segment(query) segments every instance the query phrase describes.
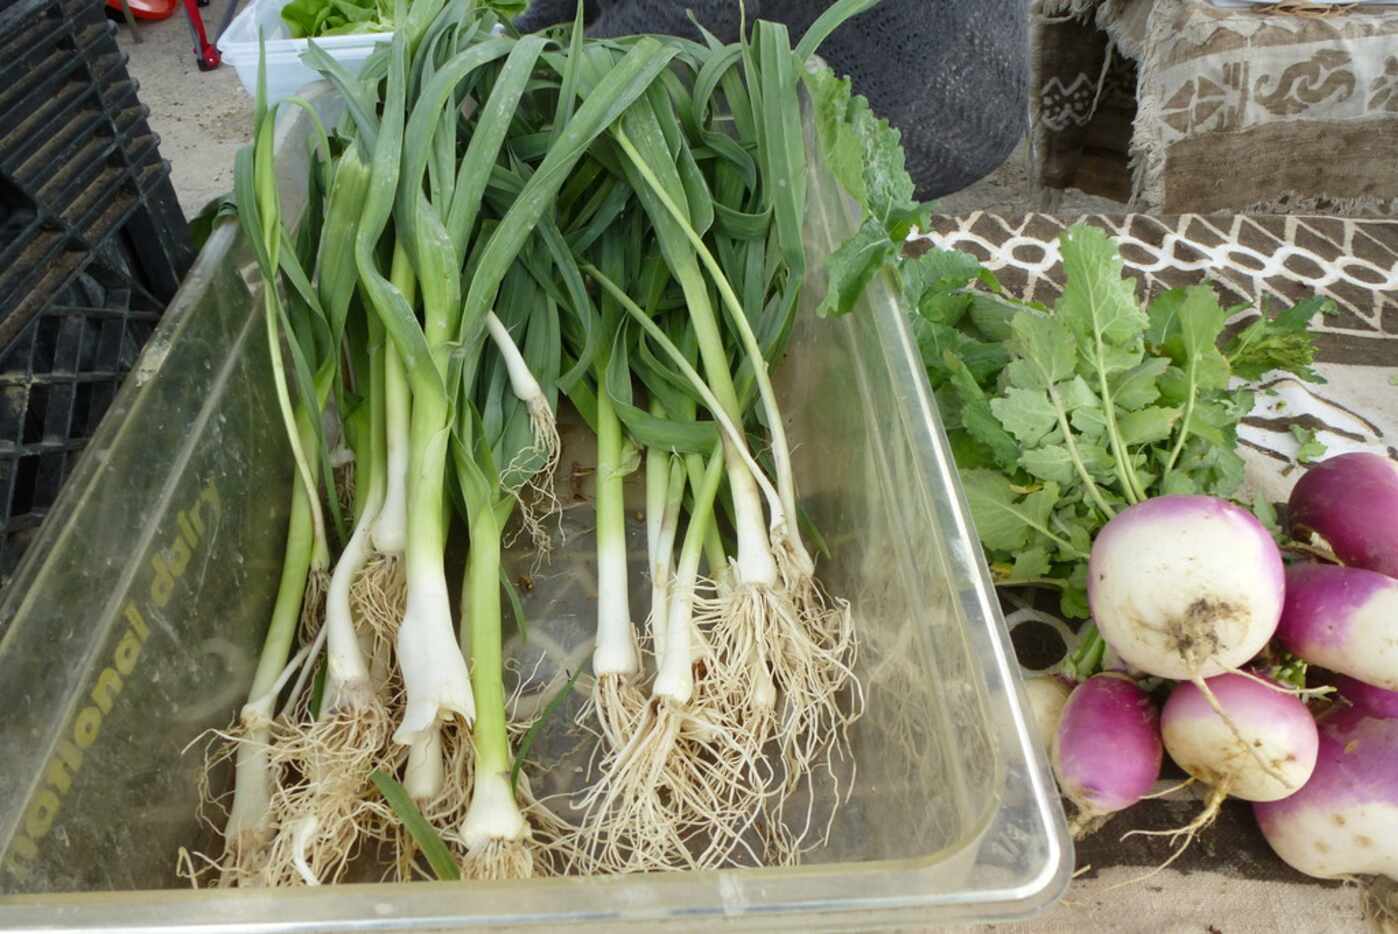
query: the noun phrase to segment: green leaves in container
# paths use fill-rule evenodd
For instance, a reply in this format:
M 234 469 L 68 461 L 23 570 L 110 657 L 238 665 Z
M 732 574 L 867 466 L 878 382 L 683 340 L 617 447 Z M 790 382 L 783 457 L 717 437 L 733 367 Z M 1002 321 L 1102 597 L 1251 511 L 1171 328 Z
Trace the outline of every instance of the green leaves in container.
M 492 304 L 504 275 L 576 166 L 591 146 L 646 90 L 677 53 L 677 49 L 646 38 L 637 41 L 620 61 L 611 66 L 592 84 L 584 100 L 557 141 L 512 204 L 486 244 L 468 290 L 461 315 L 461 342 L 469 347 L 478 340 L 484 327 L 485 313 Z
M 322 14 L 328 13 L 330 6 L 323 0 L 292 0 L 281 8 L 281 18 L 287 24 L 292 38 L 304 38 L 316 35 L 317 26 Z
M 391 8 L 374 0 L 292 0 L 281 8 L 281 18 L 287 25 L 293 38 L 303 38 L 366 33 L 391 32 L 394 26 Z

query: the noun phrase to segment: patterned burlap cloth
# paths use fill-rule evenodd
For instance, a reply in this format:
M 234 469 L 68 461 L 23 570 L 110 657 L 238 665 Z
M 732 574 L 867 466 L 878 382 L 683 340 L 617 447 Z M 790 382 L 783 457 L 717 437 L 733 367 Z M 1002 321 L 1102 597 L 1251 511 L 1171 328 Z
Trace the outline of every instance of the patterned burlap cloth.
M 1284 502 L 1299 473 L 1292 465 L 1297 443 L 1288 429 L 1294 423 L 1313 428 L 1332 453 L 1366 449 L 1398 459 L 1398 221 L 1292 216 L 1052 216 L 1037 214 L 1008 218 L 981 213 L 958 218 L 938 217 L 926 237 L 938 247 L 959 249 L 977 256 L 1013 292 L 1052 304 L 1064 283 L 1056 239 L 1066 227 L 1080 220 L 1102 228 L 1118 240 L 1128 269 L 1146 294 L 1203 280 L 1212 283 L 1227 306 L 1245 303 L 1277 310 L 1313 293 L 1333 298 L 1339 313 L 1318 322 L 1318 370 L 1328 382 L 1310 386 L 1288 378 L 1272 382 L 1276 396 L 1262 395 L 1241 429 L 1249 485 Z M 1078 845 L 1077 866 L 1088 867 L 1061 904 L 1033 923 L 977 928 L 1023 934 L 1108 930 L 1125 934 L 1270 934 L 1277 931 L 1316 934 L 1367 930 L 1358 888 L 1310 879 L 1290 869 L 1270 851 L 1245 803 L 1233 801 L 1173 867 L 1142 880 L 1141 876 L 1170 856 L 1171 844 L 1162 837 L 1120 838 L 1128 829 L 1167 830 L 1188 823 L 1202 805 L 1188 790 L 1136 806 Z M 1231 324 L 1238 326 L 1255 312 L 1247 311 Z
M 1332 213 L 1398 217 L 1398 5 L 1347 6 L 1322 15 L 1312 6 L 1218 8 L 1203 0 L 1035 0 L 1035 81 L 1030 105 L 1039 182 L 1049 194 L 1070 187 L 1129 202 L 1132 210 L 1155 213 Z

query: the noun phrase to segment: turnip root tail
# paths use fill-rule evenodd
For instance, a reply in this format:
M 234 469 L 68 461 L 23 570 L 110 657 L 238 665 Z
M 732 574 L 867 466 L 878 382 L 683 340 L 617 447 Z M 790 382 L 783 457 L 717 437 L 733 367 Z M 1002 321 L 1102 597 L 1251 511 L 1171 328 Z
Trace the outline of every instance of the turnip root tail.
M 1375 876 L 1360 883 L 1361 889 L 1361 901 L 1367 927 L 1376 934 L 1395 934 L 1398 930 L 1398 883 L 1383 876 Z
M 1196 675 L 1189 680 L 1197 687 L 1214 713 L 1221 719 L 1240 745 L 1256 763 L 1263 772 L 1278 782 L 1285 788 L 1294 789 L 1294 785 L 1273 764 L 1269 763 L 1250 739 L 1244 735 L 1233 719 L 1224 711 L 1215 694 L 1202 677 Z
M 1281 684 L 1240 668 L 1232 667 L 1226 669 L 1227 673 L 1235 674 L 1276 692 L 1291 695 L 1298 698 L 1321 697 L 1334 693 L 1337 689 L 1332 686 L 1322 686 L 1314 688 L 1301 688 L 1286 684 Z
M 1141 800 L 1153 800 L 1165 797 L 1189 787 L 1199 780 L 1192 776 L 1176 784 L 1152 793 L 1141 796 Z
M 1087 809 L 1079 808 L 1069 821 L 1068 825 L 1070 833 L 1075 841 L 1080 841 L 1095 833 L 1103 827 L 1119 812 L 1101 813 L 1093 812 Z
M 1168 836 L 1172 845 L 1182 837 L 1183 839 L 1168 858 L 1163 863 L 1140 876 L 1114 884 L 1103 890 L 1105 892 L 1143 882 L 1167 868 L 1185 852 L 1200 831 L 1205 829 L 1213 823 L 1223 803 L 1228 798 L 1228 787 L 1226 782 L 1211 789 L 1203 811 L 1190 823 L 1182 827 L 1170 830 L 1158 831 L 1132 830 L 1122 836 L 1122 841 L 1132 836 Z

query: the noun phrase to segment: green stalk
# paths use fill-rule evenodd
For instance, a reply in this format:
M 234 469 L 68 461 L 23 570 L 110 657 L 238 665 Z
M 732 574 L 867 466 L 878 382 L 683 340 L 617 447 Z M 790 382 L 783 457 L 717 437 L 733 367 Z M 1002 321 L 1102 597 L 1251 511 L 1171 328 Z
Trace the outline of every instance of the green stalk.
M 454 329 L 453 312 L 460 293 L 446 279 L 435 274 L 441 265 L 453 255 L 449 245 L 436 244 L 423 251 L 417 274 L 423 297 L 423 330 L 436 379 L 415 373 L 410 380 L 412 399 L 409 469 L 406 561 L 409 578 L 413 579 L 419 573 L 441 574 L 447 534 L 447 514 L 444 508 L 450 409 L 447 396 L 442 392 Z
M 618 142 L 654 194 L 692 245 L 694 253 L 707 269 L 718 290 L 750 361 L 766 416 L 783 512 L 790 518 L 787 530 L 794 542 L 799 541 L 799 530 L 795 520 L 796 512 L 794 481 L 790 463 L 790 454 L 781 415 L 769 377 L 766 360 L 742 306 L 717 261 L 687 219 L 681 208 L 669 194 L 622 129 L 618 127 L 614 131 Z M 696 295 L 703 295 L 699 311 L 710 319 L 705 323 L 695 316 L 695 328 L 710 380 L 721 403 L 730 404 L 724 393 L 726 384 L 715 378 L 710 362 L 711 349 L 706 342 L 705 329 L 717 330 L 707 292 L 701 277 L 697 286 L 688 281 L 689 270 L 675 269 L 675 273 L 694 315 Z M 731 415 L 740 421 L 737 395 L 728 376 L 725 390 L 731 395 Z M 723 370 L 727 374 L 727 357 L 723 354 Z M 721 352 L 721 338 L 717 344 Z
M 593 660 L 594 674 L 630 675 L 638 670 L 638 662 L 633 647 L 632 622 L 630 615 L 625 517 L 622 426 L 604 386 L 599 386 L 597 397 L 597 470 L 594 483 L 595 497 L 598 598 L 597 637 Z
M 1065 444 L 1075 469 L 1092 499 L 1104 515 L 1109 518 L 1115 516 L 1115 511 L 1106 501 L 1099 487 L 1086 469 L 1069 423 L 1068 416 L 1056 389 L 1051 382 L 1047 390 L 1051 401 L 1054 406 L 1058 424 L 1065 440 Z
M 669 466 L 669 453 L 659 448 L 650 447 L 645 450 L 645 480 L 646 502 L 647 540 L 648 555 L 653 565 L 656 558 L 656 550 L 667 491 Z M 663 418 L 665 414 L 663 407 L 653 399 L 650 405 L 650 414 Z
M 1097 366 L 1098 386 L 1103 403 L 1107 433 L 1113 456 L 1116 472 L 1124 494 L 1129 503 L 1134 505 L 1145 498 L 1139 489 L 1133 470 L 1130 465 L 1126 448 L 1121 438 L 1115 415 L 1114 406 L 1105 369 L 1101 366 Z M 1099 362 L 1103 359 L 1104 348 L 1101 334 L 1099 330 L 1095 335 L 1097 358 Z
M 678 238 L 666 238 L 666 233 L 674 230 L 661 215 L 652 218 L 655 230 L 670 263 L 672 275 L 683 291 L 697 341 L 708 384 L 719 403 L 734 422 L 741 424 L 742 414 L 720 329 L 695 252 Z M 663 186 L 623 128 L 615 126 L 613 135 L 635 169 L 645 181 L 651 192 L 675 216 L 676 227 L 686 227 L 686 218 L 665 194 Z M 645 189 L 637 185 L 639 194 L 645 194 Z
M 729 469 L 746 472 L 761 489 L 774 512 L 781 511 L 781 504 L 777 494 L 748 449 L 744 436 L 718 397 L 716 389 L 711 388 L 659 326 L 617 285 L 591 264 L 582 264 L 580 268 L 614 296 L 622 307 L 670 357 L 676 368 L 699 394 L 722 430 L 723 446 L 734 460 Z
M 487 503 L 473 512 L 470 523 L 470 547 L 467 565 L 466 601 L 470 639 L 471 677 L 476 704 L 476 719 L 473 729 L 477 773 L 509 773 L 511 762 L 506 717 L 501 625 L 500 578 L 501 531 L 499 518 Z
M 693 673 L 691 655 L 692 604 L 699 565 L 713 519 L 715 500 L 725 473 L 724 445 L 720 444 L 709 457 L 702 478 L 694 490 L 694 501 L 675 574 L 671 608 L 667 616 L 668 634 L 664 640 L 666 650 L 664 656 L 658 659 L 658 671 L 651 695 L 684 705 L 693 695 Z
M 1185 443 L 1190 434 L 1189 430 L 1198 393 L 1196 384 L 1198 354 L 1190 354 L 1188 368 L 1188 382 L 1190 389 L 1184 411 L 1178 438 L 1173 446 L 1161 477 L 1162 487 L 1175 465 Z
M 722 579 L 728 569 L 728 557 L 722 541 L 721 534 L 716 523 L 711 523 L 704 539 L 704 553 L 710 576 L 716 580 Z M 685 463 L 691 488 L 698 490 L 703 482 L 705 467 L 704 457 L 697 454 L 686 455 Z
M 386 412 L 384 394 L 384 380 L 385 346 L 383 332 L 376 319 L 369 317 L 368 322 L 370 335 L 368 339 L 368 366 L 365 374 L 367 383 L 364 389 L 368 411 L 368 419 L 356 441 L 354 467 L 355 492 L 354 499 L 354 519 L 356 524 L 367 521 L 372 525 L 377 515 L 365 515 L 375 499 L 369 494 L 376 484 L 382 487 L 386 480 Z M 381 500 L 374 508 L 381 508 Z
M 282 310 L 275 277 L 280 253 L 280 205 L 276 183 L 273 144 L 274 119 L 270 113 L 264 113 L 258 123 L 253 151 L 251 170 L 255 208 L 259 217 L 262 252 L 266 260 L 263 276 L 264 315 L 276 395 L 297 473 L 306 491 L 315 541 L 312 559 L 315 568 L 328 568 L 329 558 L 323 511 L 319 496 L 319 486 L 311 469 L 298 425 L 297 409 L 291 400 L 282 348 L 281 318 Z
M 273 786 L 273 773 L 269 755 L 270 727 L 283 676 L 287 671 L 291 645 L 298 630 L 307 582 L 316 546 L 310 502 L 303 482 L 297 477 L 292 482 L 292 497 L 281 579 L 256 670 L 240 720 L 247 733 L 247 742 L 237 744 L 234 794 L 224 831 L 228 852 L 246 854 L 264 845 L 272 828 L 269 818 Z M 314 659 L 304 659 L 303 676 L 314 664 Z M 224 870 L 225 881 L 236 873 L 231 865 Z M 302 418 L 302 429 L 311 434 L 309 419 Z
M 386 496 L 374 529 L 374 544 L 382 553 L 401 555 L 406 547 L 407 503 L 407 482 L 411 424 L 411 399 L 408 379 L 398 347 L 392 339 L 385 341 L 383 365 L 384 442 L 385 452 L 383 467 L 386 477 Z M 395 243 L 390 270 L 390 282 L 401 294 L 410 307 L 415 301 L 416 279 L 406 253 L 401 244 Z
M 722 453 L 717 451 L 708 458 L 698 484 L 694 486 L 694 500 L 678 564 L 681 580 L 692 578 L 696 573 L 713 525 L 715 501 L 724 476 Z
M 500 578 L 501 529 L 513 501 L 507 498 L 498 511 L 480 485 L 472 484 L 466 493 L 470 541 L 464 602 L 469 628 L 471 683 L 477 706 L 472 732 L 475 764 L 471 800 L 459 831 L 469 853 L 494 843 L 525 843 L 529 827 L 516 801 L 512 779 L 512 759 L 507 724 L 501 625 Z M 477 472 L 476 480 L 486 479 Z
M 297 630 L 308 577 L 316 545 L 311 508 L 304 483 L 299 477 L 294 480 L 282 572 L 267 632 L 248 696 L 250 702 L 260 698 L 273 688 L 286 665 Z M 303 438 L 313 432 L 304 411 L 298 414 L 297 420 Z

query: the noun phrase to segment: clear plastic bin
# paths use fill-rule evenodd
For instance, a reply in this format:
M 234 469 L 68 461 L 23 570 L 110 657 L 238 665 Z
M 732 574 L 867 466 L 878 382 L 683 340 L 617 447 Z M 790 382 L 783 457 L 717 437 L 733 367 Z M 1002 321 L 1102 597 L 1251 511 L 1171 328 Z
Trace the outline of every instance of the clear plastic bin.
M 290 890 L 190 890 L 175 876 L 177 850 L 213 847 L 218 838 L 195 818 L 204 731 L 229 724 L 244 699 L 279 573 L 291 471 L 270 385 L 255 266 L 231 223 L 213 234 L 0 606 L 0 928 L 217 931 L 428 930 L 520 926 L 605 930 L 628 924 L 689 930 L 722 924 L 759 929 L 841 929 L 1025 917 L 1050 904 L 1068 885 L 1073 853 L 1050 774 L 1029 730 L 1011 650 L 919 358 L 891 281 L 876 280 L 854 314 L 833 322 L 814 316 L 820 277 L 810 283 L 779 381 L 804 505 L 830 550 L 820 572 L 831 591 L 849 597 L 862 641 L 858 670 L 866 690 L 866 712 L 850 733 L 858 771 L 826 845 L 798 867 L 501 883 L 360 884 Z M 515 635 L 508 648 L 525 665 L 537 664 L 540 644 L 552 647 L 536 678 L 586 658 L 591 635 L 591 551 L 585 491 L 565 491 L 565 525 L 577 531 L 548 567 L 537 573 L 526 603 L 530 639 Z M 820 166 L 812 166 L 808 238 L 813 270 L 853 225 L 851 208 Z M 287 178 L 303 178 L 306 120 L 294 108 L 278 131 Z M 634 608 L 646 607 L 642 528 L 635 528 Z M 577 787 L 578 773 L 560 766 L 536 780 L 545 791 Z M 560 729 L 547 731 L 533 758 L 567 753 Z M 571 447 L 566 457 L 586 464 L 586 447 Z

